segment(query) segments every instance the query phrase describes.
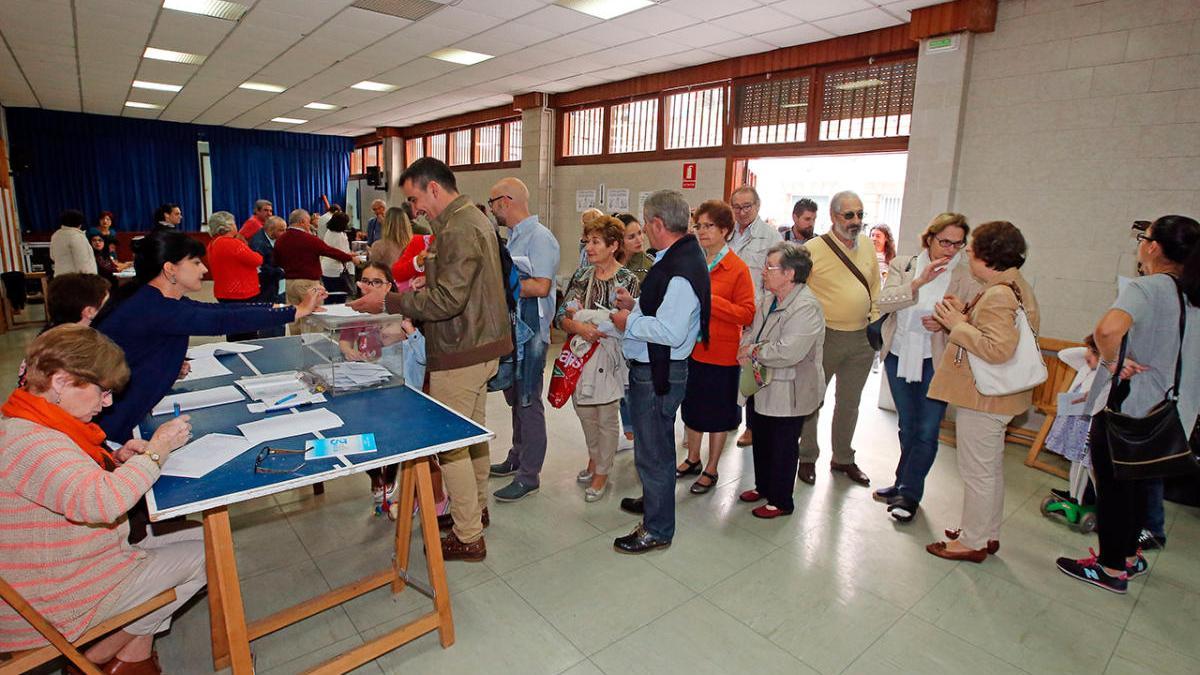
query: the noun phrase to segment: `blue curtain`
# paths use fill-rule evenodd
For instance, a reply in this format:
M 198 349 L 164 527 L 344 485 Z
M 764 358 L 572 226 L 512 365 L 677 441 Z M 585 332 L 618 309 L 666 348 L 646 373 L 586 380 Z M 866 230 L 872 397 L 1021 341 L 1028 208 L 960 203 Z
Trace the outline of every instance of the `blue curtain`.
M 181 204 L 184 230 L 198 231 L 202 215 L 197 141 L 207 140 L 211 147 L 213 210 L 230 210 L 240 221 L 250 216 L 255 199 L 268 198 L 284 216 L 291 208 L 317 209 L 322 194 L 339 203 L 344 200 L 352 138 L 226 128 L 26 108 L 5 109 L 13 164 L 29 165 L 14 177 L 22 229 L 35 232 L 54 231 L 60 211 L 70 208 L 82 210 L 91 224 L 102 210 L 114 211 L 117 227 L 125 231 L 149 230 L 154 209 L 164 201 Z

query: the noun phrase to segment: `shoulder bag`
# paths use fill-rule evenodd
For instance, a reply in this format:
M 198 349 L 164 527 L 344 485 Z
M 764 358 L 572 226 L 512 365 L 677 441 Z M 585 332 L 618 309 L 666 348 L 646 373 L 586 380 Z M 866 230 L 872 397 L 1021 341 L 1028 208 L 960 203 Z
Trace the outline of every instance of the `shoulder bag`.
M 1048 373 L 1043 356 L 1037 342 L 1037 335 L 1029 322 L 1019 288 L 1013 282 L 1007 285 L 1016 296 L 1018 306 L 1015 315 L 1015 322 L 1019 335 L 1018 344 L 1011 358 L 1007 362 L 996 364 L 990 363 L 968 351 L 967 356 L 977 390 L 983 395 L 992 396 L 1003 396 L 1030 390 L 1046 381 Z
M 865 288 L 867 292 L 869 303 L 874 304 L 875 300 L 871 295 L 870 286 L 868 281 L 861 271 L 848 257 L 835 242 L 830 234 L 826 233 L 820 237 L 831 250 L 845 265 Z M 881 329 L 883 317 L 874 322 L 869 322 L 866 330 L 868 343 L 873 350 L 877 352 L 882 348 L 883 342 Z
M 1105 408 L 1094 417 L 1091 433 L 1092 443 L 1106 443 L 1111 456 L 1114 476 L 1118 480 L 1157 479 L 1198 473 L 1200 469 L 1200 459 L 1197 455 L 1196 433 L 1193 429 L 1191 442 L 1179 416 L 1177 401 L 1181 377 L 1183 345 L 1186 323 L 1186 306 L 1183 294 L 1176 281 L 1180 310 L 1179 330 L 1180 348 L 1177 358 L 1173 386 L 1166 391 L 1163 400 L 1142 417 L 1135 417 L 1121 413 L 1116 398 L 1118 388 L 1115 383 L 1111 387 Z M 1124 363 L 1128 342 L 1127 334 L 1122 340 L 1114 377 L 1118 379 Z

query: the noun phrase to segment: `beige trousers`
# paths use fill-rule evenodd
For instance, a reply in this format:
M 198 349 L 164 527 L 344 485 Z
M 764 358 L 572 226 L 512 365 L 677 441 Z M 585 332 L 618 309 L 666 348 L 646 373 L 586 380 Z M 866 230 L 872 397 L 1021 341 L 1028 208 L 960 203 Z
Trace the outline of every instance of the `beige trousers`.
M 305 294 L 312 288 L 323 286 L 319 280 L 296 279 L 288 279 L 285 283 L 285 296 L 287 304 L 295 306 L 301 303 Z M 302 333 L 306 326 L 306 321 L 303 319 L 288 324 L 288 335 L 296 335 Z
M 955 431 L 959 472 L 964 485 L 963 508 L 960 541 L 971 549 L 983 549 L 989 540 L 998 540 L 1003 513 L 1004 491 L 1003 468 L 1004 441 L 1006 429 L 1013 416 L 997 414 L 962 408 L 957 408 Z
M 125 626 L 124 630 L 132 635 L 141 636 L 165 632 L 170 626 L 172 615 L 206 585 L 205 556 L 202 527 L 194 527 L 159 536 L 153 535 L 152 529 L 148 529 L 147 536 L 134 547 L 148 551 L 149 557 L 140 564 L 119 598 L 109 610 L 110 617 L 133 608 L 168 589 L 175 589 L 176 600 Z M 91 624 L 97 624 L 107 618 L 97 616 Z
M 854 331 L 842 331 L 826 328 L 823 352 L 823 366 L 826 384 L 836 377 L 835 402 L 831 428 L 832 461 L 841 464 L 851 464 L 855 462 L 855 451 L 851 445 L 856 427 L 861 396 L 875 356 L 867 340 L 865 329 Z M 799 462 L 814 463 L 819 455 L 817 433 L 820 409 L 806 418 L 799 446 L 800 452 Z
M 574 408 L 581 422 L 589 457 L 595 464 L 595 473 L 599 475 L 608 475 L 612 467 L 618 444 L 618 437 L 621 428 L 618 415 L 620 399 L 606 404 L 592 405 L 581 405 L 573 402 Z
M 484 442 L 442 453 L 438 456 L 450 503 L 450 512 L 454 523 L 453 532 L 464 543 L 471 543 L 482 538 L 482 510 L 487 504 L 487 492 L 490 462 L 489 443 Z M 486 412 L 487 382 L 498 370 L 498 359 L 458 369 L 429 372 L 430 395 L 441 403 L 481 425 L 485 424 Z

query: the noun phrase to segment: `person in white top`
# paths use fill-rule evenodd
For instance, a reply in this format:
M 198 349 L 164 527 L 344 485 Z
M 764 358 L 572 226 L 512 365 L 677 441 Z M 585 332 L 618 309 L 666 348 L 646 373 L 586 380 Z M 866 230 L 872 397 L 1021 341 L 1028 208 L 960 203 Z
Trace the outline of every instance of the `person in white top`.
M 322 283 L 330 294 L 341 294 L 331 302 L 345 302 L 350 291 L 343 279 L 343 273 L 349 274 L 352 279 L 355 270 L 353 262 L 341 262 L 332 258 L 322 257 L 320 261 L 322 270 Z M 349 225 L 349 216 L 343 212 L 338 212 L 333 215 L 327 224 L 323 241 L 330 246 L 348 253 L 351 251 L 347 232 Z
M 50 242 L 50 254 L 55 275 L 78 273 L 97 274 L 97 265 L 94 251 L 82 229 L 84 222 L 84 216 L 80 211 L 68 209 L 60 215 L 60 227 L 52 236 Z

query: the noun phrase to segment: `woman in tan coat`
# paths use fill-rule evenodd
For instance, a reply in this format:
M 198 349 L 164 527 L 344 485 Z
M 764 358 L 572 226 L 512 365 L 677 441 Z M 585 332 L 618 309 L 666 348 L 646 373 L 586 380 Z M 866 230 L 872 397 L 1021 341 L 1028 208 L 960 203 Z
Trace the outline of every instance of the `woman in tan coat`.
M 967 352 L 991 364 L 1003 364 L 1012 358 L 1020 341 L 1015 312 L 1022 305 L 1035 333 L 1040 325 L 1038 306 L 1031 286 L 1018 271 L 1025 261 L 1026 245 L 1022 232 L 1009 222 L 993 221 L 977 227 L 967 249 L 971 273 L 983 284 L 983 290 L 965 306 L 962 299 L 950 295 L 934 306 L 934 318 L 949 331 L 948 344 L 930 384 L 929 397 L 957 406 L 956 431 L 959 469 L 964 485 L 963 511 L 960 530 L 946 532 L 949 541 L 934 542 L 926 548 L 931 554 L 948 559 L 981 562 L 999 549 L 998 533 L 1002 517 L 1004 490 L 1002 469 L 1005 431 L 1012 418 L 1030 408 L 1033 390 L 993 397 L 978 392 Z

